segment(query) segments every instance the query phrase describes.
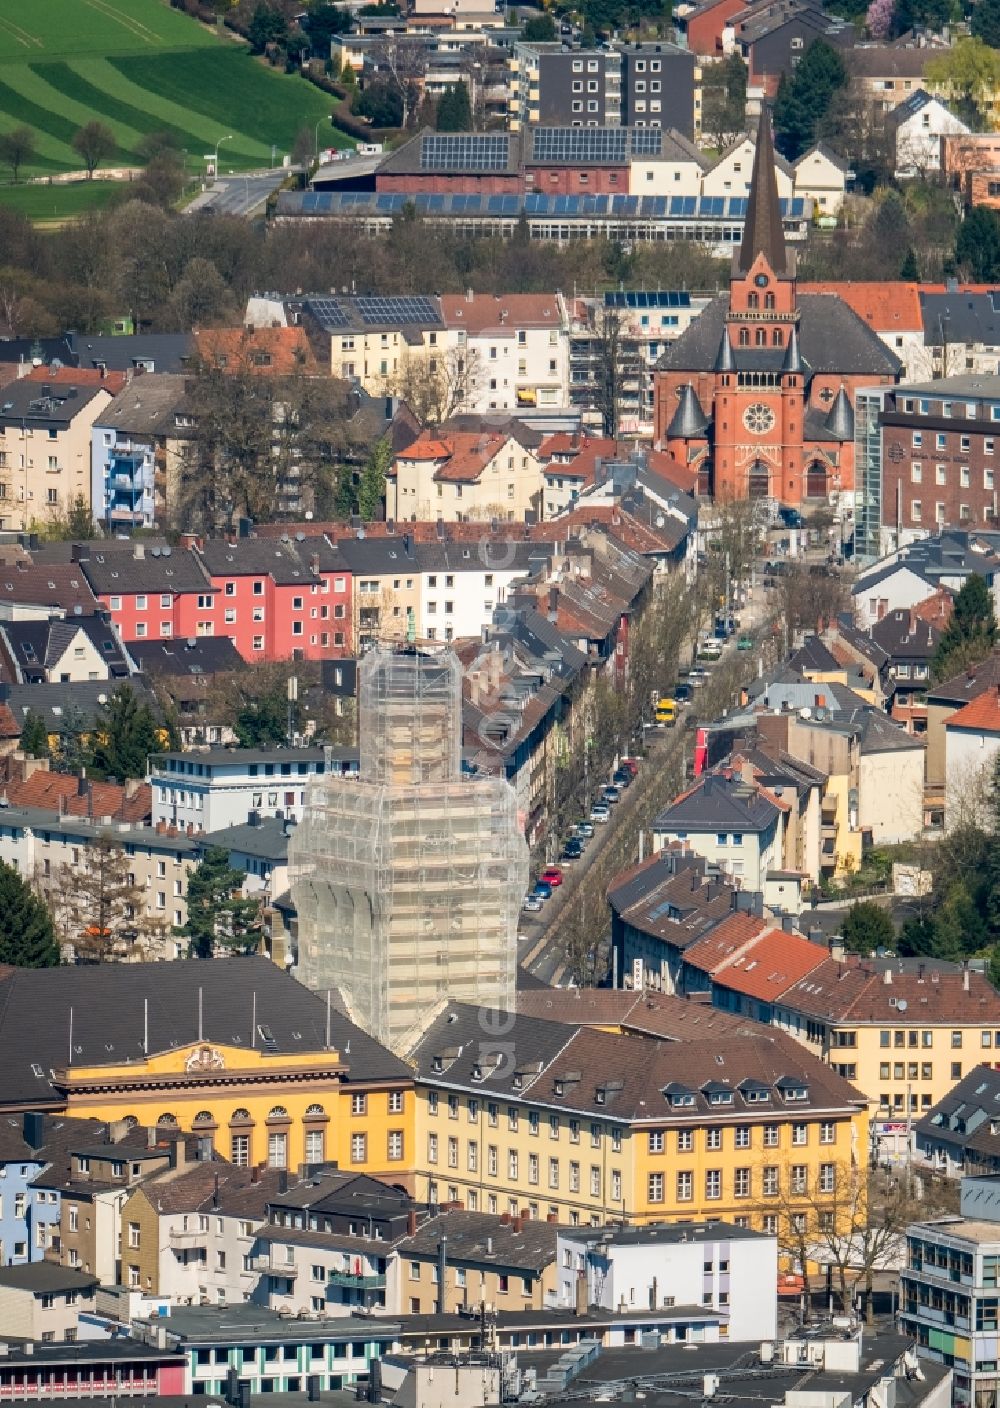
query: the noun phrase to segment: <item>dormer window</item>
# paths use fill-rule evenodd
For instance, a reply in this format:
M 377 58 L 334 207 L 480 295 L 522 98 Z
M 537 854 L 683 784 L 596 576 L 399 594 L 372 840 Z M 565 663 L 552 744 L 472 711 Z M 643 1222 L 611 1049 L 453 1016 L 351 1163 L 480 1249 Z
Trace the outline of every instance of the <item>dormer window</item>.
M 432 1070 L 438 1073 L 442 1072 L 444 1068 L 443 1059 L 441 1056 L 437 1055 L 432 1058 Z
M 523 1076 L 519 1073 L 515 1073 L 512 1079 L 512 1085 L 514 1089 L 520 1091 L 523 1086 Z
M 784 1089 L 784 1097 L 786 1101 L 801 1101 L 807 1099 L 808 1093 L 807 1087 L 803 1086 L 789 1086 Z
M 560 1078 L 554 1082 L 554 1094 L 560 1097 L 564 1095 L 564 1083 Z
M 714 1106 L 732 1105 L 732 1092 L 728 1091 L 712 1091 L 709 1096 L 709 1103 Z

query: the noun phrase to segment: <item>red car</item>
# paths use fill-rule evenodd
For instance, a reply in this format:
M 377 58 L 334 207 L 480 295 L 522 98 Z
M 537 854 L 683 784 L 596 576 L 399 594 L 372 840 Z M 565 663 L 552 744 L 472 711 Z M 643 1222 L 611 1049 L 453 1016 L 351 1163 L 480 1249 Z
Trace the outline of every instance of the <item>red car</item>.
M 639 765 L 638 760 L 628 757 L 621 760 L 621 767 L 627 769 L 630 773 L 633 779 L 637 776 L 639 769 Z
M 553 888 L 559 886 L 563 883 L 563 871 L 558 867 L 553 866 L 546 869 L 540 876 L 540 880 L 548 884 Z

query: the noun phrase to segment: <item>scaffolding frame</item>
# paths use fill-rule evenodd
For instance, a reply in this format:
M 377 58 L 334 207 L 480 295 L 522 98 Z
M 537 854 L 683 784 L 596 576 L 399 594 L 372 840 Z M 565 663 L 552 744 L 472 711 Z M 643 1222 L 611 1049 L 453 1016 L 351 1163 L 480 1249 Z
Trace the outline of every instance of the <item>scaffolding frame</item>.
M 355 778 L 331 774 L 314 780 L 308 788 L 303 818 L 290 841 L 289 861 L 292 893 L 298 914 L 299 976 L 314 991 L 338 990 L 352 1019 L 381 1042 L 401 1052 L 438 1002 L 446 996 L 509 1011 L 515 998 L 518 916 L 528 877 L 528 851 L 518 823 L 515 791 L 503 778 L 464 778 L 461 769 L 461 666 L 451 650 L 432 654 L 414 648 L 373 650 L 359 668 L 360 775 Z

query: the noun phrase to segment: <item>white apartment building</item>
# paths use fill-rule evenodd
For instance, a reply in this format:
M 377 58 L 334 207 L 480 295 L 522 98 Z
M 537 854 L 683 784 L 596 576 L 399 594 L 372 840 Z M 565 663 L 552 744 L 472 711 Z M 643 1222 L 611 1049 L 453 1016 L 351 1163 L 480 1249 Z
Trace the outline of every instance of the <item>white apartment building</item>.
M 569 313 L 562 294 L 477 294 L 470 290 L 463 295 L 443 295 L 439 302 L 447 339 L 465 352 L 467 389 L 461 409 L 468 412 L 510 411 L 539 408 L 566 408 L 569 403 Z
M 301 819 L 307 787 L 312 778 L 330 770 L 356 770 L 356 764 L 346 766 L 344 751 L 314 747 L 270 749 L 216 748 L 194 753 L 169 752 L 153 756 L 150 766 L 153 821 L 195 833 L 212 832 L 246 823 L 252 811 L 261 816 Z

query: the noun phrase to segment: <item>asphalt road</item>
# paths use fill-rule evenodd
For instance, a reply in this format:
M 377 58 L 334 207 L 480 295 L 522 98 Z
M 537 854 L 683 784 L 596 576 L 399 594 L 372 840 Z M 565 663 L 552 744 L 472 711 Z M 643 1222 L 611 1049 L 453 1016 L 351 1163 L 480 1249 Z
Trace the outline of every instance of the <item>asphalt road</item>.
M 225 176 L 218 178 L 208 190 L 200 194 L 185 210 L 187 214 L 214 213 L 248 217 L 258 211 L 265 203 L 269 195 L 287 179 L 288 171 L 282 167 L 273 171 L 244 175 Z

